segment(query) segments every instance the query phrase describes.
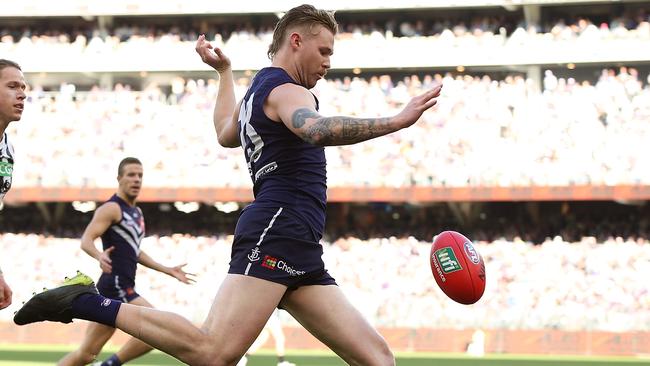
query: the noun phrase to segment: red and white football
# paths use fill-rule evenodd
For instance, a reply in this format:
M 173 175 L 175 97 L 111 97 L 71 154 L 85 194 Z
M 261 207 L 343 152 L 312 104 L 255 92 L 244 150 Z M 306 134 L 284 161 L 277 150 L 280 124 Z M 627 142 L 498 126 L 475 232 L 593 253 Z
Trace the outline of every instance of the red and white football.
M 486 276 L 484 262 L 480 254 L 473 245 L 471 241 L 461 234 L 454 231 L 444 231 L 435 237 L 430 252 L 430 264 L 433 275 L 437 283 L 444 293 L 453 300 L 462 304 L 472 304 L 478 301 L 484 293 Z

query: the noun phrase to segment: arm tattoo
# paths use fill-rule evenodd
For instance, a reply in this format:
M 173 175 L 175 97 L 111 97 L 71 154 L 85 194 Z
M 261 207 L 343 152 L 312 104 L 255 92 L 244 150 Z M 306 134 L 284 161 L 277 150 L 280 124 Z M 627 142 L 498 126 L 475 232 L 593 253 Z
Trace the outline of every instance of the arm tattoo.
M 343 145 L 352 144 L 385 135 L 396 130 L 390 123 L 390 118 L 356 118 L 340 116 L 332 117 L 323 117 L 308 108 L 300 108 L 293 113 L 292 120 L 292 124 L 294 128 L 301 129 L 300 135 L 305 141 L 322 146 L 331 145 Z M 306 118 L 316 119 L 314 123 L 306 125 Z
M 306 122 L 306 118 L 317 118 L 320 116 L 313 111 L 307 108 L 300 108 L 295 111 L 292 116 L 292 123 L 293 127 L 298 129 L 303 127 Z
M 373 120 L 367 120 L 349 119 L 349 121 L 343 124 L 343 130 L 342 134 L 344 138 L 348 139 L 353 140 L 363 133 L 365 126 L 368 130 L 372 131 L 376 122 Z
M 319 118 L 313 125 L 309 126 L 305 134 L 304 138 L 309 142 L 313 144 L 324 146 L 328 145 L 332 145 L 334 138 L 334 134 L 332 130 L 332 123 L 326 118 Z

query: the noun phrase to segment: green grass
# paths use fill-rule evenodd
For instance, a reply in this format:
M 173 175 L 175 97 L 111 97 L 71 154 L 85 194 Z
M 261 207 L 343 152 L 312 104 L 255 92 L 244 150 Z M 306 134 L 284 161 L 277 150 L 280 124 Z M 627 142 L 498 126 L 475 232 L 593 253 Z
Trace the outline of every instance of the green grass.
M 489 355 L 482 358 L 474 358 L 462 354 L 440 353 L 396 353 L 397 365 L 402 366 L 551 366 L 627 366 L 650 365 L 650 358 L 620 357 L 555 356 L 525 355 Z M 66 353 L 73 349 L 73 346 L 47 345 L 0 345 L 0 366 L 39 366 L 52 365 Z M 312 351 L 289 351 L 287 358 L 299 366 L 344 366 L 344 362 L 330 352 Z M 132 366 L 149 366 L 184 365 L 178 361 L 158 351 L 155 351 L 128 364 Z M 251 356 L 247 366 L 274 366 L 277 361 L 271 350 L 263 350 L 256 354 Z M 101 356 L 102 360 L 113 352 L 115 348 L 108 348 Z

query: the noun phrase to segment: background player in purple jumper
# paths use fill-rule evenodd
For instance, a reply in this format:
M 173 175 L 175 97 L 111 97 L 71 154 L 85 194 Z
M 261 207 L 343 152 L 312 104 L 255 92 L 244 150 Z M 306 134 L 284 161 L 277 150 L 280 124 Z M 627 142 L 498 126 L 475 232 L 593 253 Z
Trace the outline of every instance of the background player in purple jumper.
M 138 263 L 171 276 L 186 284 L 193 282 L 189 274 L 183 271 L 183 265 L 168 267 L 157 262 L 139 248 L 145 233 L 144 218 L 141 209 L 135 204 L 142 185 L 143 169 L 141 162 L 134 157 L 127 157 L 120 162 L 117 175 L 118 187 L 117 192 L 96 210 L 91 221 L 87 226 L 81 239 L 81 248 L 89 255 L 98 261 L 102 272 L 97 284 L 99 292 L 105 297 L 140 306 L 153 307 L 150 303 L 135 291 L 135 276 Z M 59 366 L 85 365 L 93 361 L 106 343 L 115 332 L 115 328 L 102 324 L 90 322 L 88 326 L 85 336 L 79 348 L 63 357 L 59 362 Z M 108 359 L 96 365 L 116 366 L 143 355 L 151 350 L 150 346 L 135 338 L 130 338 L 124 346 Z M 103 251 L 98 250 L 93 242 L 101 236 Z

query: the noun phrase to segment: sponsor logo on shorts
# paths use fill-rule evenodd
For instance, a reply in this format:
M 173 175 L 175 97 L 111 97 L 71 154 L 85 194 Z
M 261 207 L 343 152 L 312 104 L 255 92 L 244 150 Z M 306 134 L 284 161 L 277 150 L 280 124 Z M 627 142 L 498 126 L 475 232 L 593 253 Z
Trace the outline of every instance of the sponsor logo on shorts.
M 259 247 L 256 247 L 252 249 L 250 254 L 247 256 L 248 258 L 251 262 L 257 261 L 261 258 L 260 257 L 259 255 L 260 251 Z
M 305 271 L 297 270 L 288 265 L 287 263 L 281 260 L 277 262 L 277 268 L 278 268 L 286 272 L 291 276 L 297 276 L 305 274 Z
M 6 162 L 0 162 L 0 176 L 7 177 L 8 177 L 12 176 L 13 168 L 13 164 Z
M 437 259 L 440 264 L 442 272 L 448 274 L 457 271 L 462 270 L 462 267 L 458 261 L 456 257 L 452 248 L 450 247 L 445 247 L 438 250 L 434 253 Z
M 101 306 L 106 307 L 107 307 L 111 304 L 111 300 L 107 298 L 106 298 L 102 301 Z
M 134 295 L 135 293 L 134 289 L 129 287 L 129 288 L 126 289 L 127 296 L 128 295 Z
M 473 246 L 471 242 L 465 242 L 464 245 L 464 249 L 466 256 L 470 259 L 472 263 L 477 264 L 479 263 L 480 259 L 480 257 L 478 253 Z
M 273 270 L 277 269 L 276 268 L 276 265 L 278 261 L 278 259 L 270 256 L 268 255 L 266 255 L 263 260 L 261 264 L 263 268 L 264 267 Z
M 280 260 L 276 258 L 266 255 L 263 260 L 261 265 L 266 268 L 273 270 L 278 269 L 283 271 L 287 273 L 291 276 L 298 276 L 303 275 L 307 272 L 301 270 L 297 270 L 292 267 L 286 262 L 284 260 Z

